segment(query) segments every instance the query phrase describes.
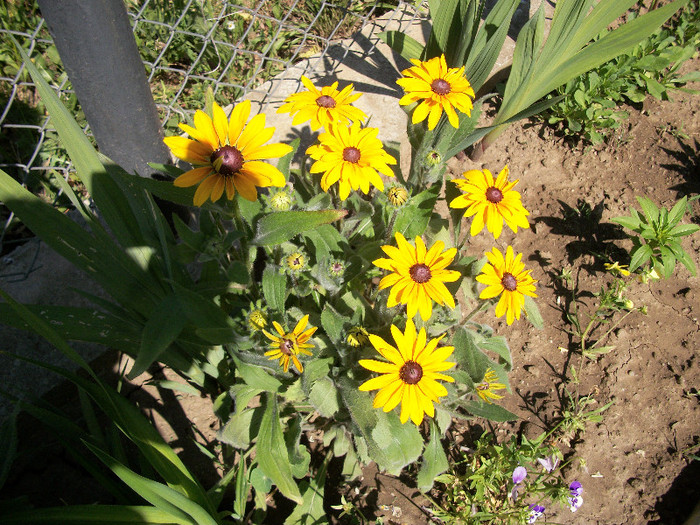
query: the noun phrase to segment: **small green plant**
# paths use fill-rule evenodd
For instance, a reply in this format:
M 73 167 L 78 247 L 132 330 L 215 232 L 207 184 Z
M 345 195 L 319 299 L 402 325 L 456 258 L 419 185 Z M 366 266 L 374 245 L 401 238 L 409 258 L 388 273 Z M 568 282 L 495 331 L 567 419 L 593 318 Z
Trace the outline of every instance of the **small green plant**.
M 642 209 L 642 214 L 632 207 L 631 216 L 613 218 L 612 222 L 622 225 L 636 233 L 632 238 L 633 248 L 631 252 L 630 271 L 634 271 L 638 268 L 647 266 L 647 271 L 653 270 L 663 277 L 668 278 L 672 275 L 677 261 L 681 262 L 692 274 L 696 276 L 696 270 L 694 262 L 681 245 L 680 239 L 698 231 L 700 226 L 692 224 L 681 224 L 681 220 L 687 211 L 687 197 L 684 197 L 674 205 L 670 211 L 664 208 L 658 208 L 648 197 L 636 197 Z
M 681 76 L 679 69 L 686 61 L 696 54 L 700 41 L 700 12 L 698 0 L 694 0 L 664 27 L 659 29 L 646 39 L 638 44 L 628 53 L 617 57 L 584 74 L 569 81 L 566 85 L 559 88 L 550 96 L 567 95 L 543 113 L 542 118 L 550 125 L 557 125 L 566 136 L 580 137 L 593 144 L 599 144 L 630 115 L 620 107 L 624 102 L 641 103 L 649 94 L 660 100 L 667 100 L 671 90 L 684 88 L 687 83 L 700 80 L 700 72 L 694 71 Z M 639 9 L 628 14 L 630 19 L 636 19 Z
M 463 447 L 462 459 L 452 464 L 449 472 L 436 477 L 441 495 L 432 511 L 435 517 L 449 524 L 500 524 L 533 523 L 547 511 L 544 504 L 557 503 L 575 512 L 583 503 L 581 483 L 574 481 L 568 484 L 565 480 L 564 470 L 571 464 L 571 460 L 563 461 L 563 453 L 555 444 L 556 438 L 567 421 L 566 416 L 553 430 L 541 434 L 533 440 L 513 436 L 506 443 L 498 444 L 493 432 L 485 432 L 475 442 L 473 448 Z

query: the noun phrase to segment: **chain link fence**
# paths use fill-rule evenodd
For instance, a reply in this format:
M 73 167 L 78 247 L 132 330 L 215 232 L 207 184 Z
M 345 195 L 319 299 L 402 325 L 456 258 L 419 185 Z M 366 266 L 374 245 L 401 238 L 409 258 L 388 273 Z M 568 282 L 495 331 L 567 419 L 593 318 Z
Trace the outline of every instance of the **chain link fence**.
M 277 0 L 240 3 L 212 0 L 125 0 L 133 32 L 166 133 L 172 133 L 187 114 L 202 106 L 206 91 L 211 88 L 217 101 L 225 105 L 244 97 L 253 97 L 260 105 L 260 111 L 267 110 L 279 83 L 265 81 L 272 78 L 291 78 L 299 82 L 299 64 L 303 64 L 305 75 L 320 69 L 329 76 L 342 62 L 354 38 L 362 32 L 367 54 L 371 53 L 379 40 L 378 34 L 388 25 L 400 29 L 414 23 L 425 11 L 417 3 L 376 1 Z M 60 176 L 71 183 L 71 167 L 14 46 L 14 38 L 42 69 L 48 80 L 88 134 L 90 130 L 62 66 L 47 27 L 35 3 L 30 0 L 8 0 L 0 9 L 0 166 L 34 193 L 58 206 L 63 206 L 60 192 L 50 179 Z M 24 257 L 20 266 L 9 253 L 19 244 L 24 244 L 31 236 L 4 206 L 0 210 L 0 280 L 16 281 L 26 279 L 36 267 L 36 253 Z M 346 53 L 328 52 L 332 45 L 339 43 Z M 39 242 L 30 241 L 29 250 L 39 250 Z

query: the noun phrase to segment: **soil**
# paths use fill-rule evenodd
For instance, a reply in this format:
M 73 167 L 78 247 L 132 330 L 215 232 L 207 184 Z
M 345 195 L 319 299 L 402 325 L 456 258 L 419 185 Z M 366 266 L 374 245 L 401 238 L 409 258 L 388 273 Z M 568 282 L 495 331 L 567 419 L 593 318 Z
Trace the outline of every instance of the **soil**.
M 603 344 L 615 346 L 610 352 L 581 366 L 575 339 L 566 332 L 570 327 L 564 313 L 568 298 L 557 276 L 566 267 L 574 268 L 584 312 L 595 304 L 594 294 L 610 279 L 599 253 L 625 264 L 631 243 L 610 218 L 627 214 L 638 196 L 646 195 L 659 205 L 669 208 L 681 197 L 700 194 L 699 144 L 700 130 L 700 97 L 673 92 L 673 101 L 646 100 L 642 108 L 631 108 L 631 118 L 609 143 L 598 148 L 571 145 L 550 129 L 529 123 L 514 125 L 478 161 L 452 159 L 449 165 L 453 178 L 470 168 L 486 168 L 496 173 L 507 163 L 530 213 L 531 228 L 514 234 L 506 229 L 497 244 L 503 248 L 510 243 L 521 254 L 538 282 L 538 305 L 544 320 L 544 329 L 538 331 L 523 319 L 508 327 L 503 319 L 482 319 L 508 340 L 513 356 L 512 391 L 501 403 L 521 418 L 518 422 L 493 427 L 500 438 L 519 431 L 531 437 L 550 427 L 560 414 L 562 385 L 571 378 L 570 365 L 578 367 L 581 393 L 597 400 L 592 409 L 613 401 L 600 424 L 592 423 L 572 441 L 559 444 L 568 457 L 583 458 L 586 467 L 571 470 L 566 476 L 583 482 L 585 503 L 577 513 L 548 511 L 542 523 L 593 524 L 683 524 L 700 500 L 700 462 L 690 460 L 700 441 L 700 366 L 698 352 L 700 279 L 679 265 L 671 278 L 644 284 L 632 281 L 626 294 L 636 306 L 646 306 L 647 314 L 633 313 L 617 326 Z M 426 500 L 416 491 L 409 476 L 397 478 L 380 473 L 372 466 L 365 468 L 360 485 L 340 486 L 331 476 L 326 491 L 343 491 L 366 515 L 396 524 L 431 524 Z M 213 441 L 217 425 L 209 401 L 193 396 L 158 393 L 143 376 L 130 387 L 132 394 L 145 396 L 141 403 L 186 460 L 195 438 L 203 443 Z M 40 504 L 95 502 L 90 496 L 73 501 L 64 494 L 43 492 L 36 480 L 50 478 L 51 486 L 64 488 L 74 481 L 51 464 L 56 455 L 43 466 L 32 459 L 31 468 L 15 470 L 6 486 L 15 494 L 41 494 Z M 476 419 L 470 425 L 454 428 L 444 445 L 451 451 L 468 442 L 469 431 L 488 424 Z M 700 267 L 700 235 L 684 238 L 683 247 Z M 468 251 L 479 255 L 493 246 L 493 240 L 483 234 L 470 241 Z M 176 405 L 179 424 L 166 425 L 159 415 Z M 586 203 L 592 213 L 576 218 L 566 213 Z M 700 222 L 700 206 L 694 203 L 691 221 Z M 201 434 L 193 434 L 187 420 L 195 422 Z M 85 496 L 86 484 L 76 484 L 76 492 Z M 217 473 L 192 470 L 208 479 Z M 687 66 L 700 68 L 698 59 Z

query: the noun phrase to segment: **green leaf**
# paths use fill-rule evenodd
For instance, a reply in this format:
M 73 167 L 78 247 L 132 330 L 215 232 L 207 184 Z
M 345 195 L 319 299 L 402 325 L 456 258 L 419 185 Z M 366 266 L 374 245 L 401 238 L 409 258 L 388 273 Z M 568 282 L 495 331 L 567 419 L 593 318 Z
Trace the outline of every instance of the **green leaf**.
M 264 216 L 257 222 L 256 229 L 257 233 L 251 244 L 261 246 L 267 246 L 285 243 L 298 234 L 314 229 L 323 224 L 327 224 L 343 218 L 348 213 L 344 210 L 324 210 L 322 211 L 292 211 L 278 212 Z
M 143 328 L 140 347 L 134 363 L 128 375 L 131 380 L 144 372 L 148 367 L 159 358 L 162 353 L 173 343 L 182 331 L 187 322 L 187 317 L 182 311 L 176 294 L 172 293 L 167 296 L 157 305 Z
M 378 34 L 378 37 L 390 47 L 394 51 L 400 55 L 408 61 L 412 59 L 420 59 L 424 50 L 424 46 L 411 37 L 400 31 L 386 31 Z
M 475 416 L 482 417 L 492 421 L 502 422 L 518 420 L 516 415 L 504 408 L 498 405 L 474 401 L 465 401 L 460 403 L 463 408 Z
M 310 391 L 309 400 L 318 413 L 324 417 L 329 418 L 333 416 L 339 409 L 338 389 L 330 377 L 324 377 L 314 383 Z
M 401 208 L 394 223 L 394 232 L 400 232 L 409 240 L 424 233 L 427 227 L 441 189 L 441 184 L 433 184 L 430 188 L 411 198 L 409 203 Z
M 245 409 L 238 413 L 234 413 L 220 430 L 217 434 L 217 439 L 235 448 L 244 450 L 248 448 L 251 442 L 257 434 L 259 426 L 253 424 L 254 417 L 259 416 L 257 409 Z
M 272 310 L 281 312 L 285 312 L 285 305 L 287 289 L 287 275 L 278 270 L 268 266 L 263 273 L 262 282 L 263 294 L 268 307 Z
M 626 228 L 636 231 L 639 229 L 640 225 L 639 220 L 633 217 L 616 217 L 609 220 L 614 223 L 618 224 Z
M 541 330 L 544 328 L 544 322 L 537 304 L 533 298 L 529 296 L 525 296 L 524 309 L 526 315 L 528 319 L 536 329 Z
M 162 511 L 171 515 L 180 523 L 188 523 L 194 525 L 218 525 L 216 519 L 196 503 L 177 491 L 167 486 L 137 474 L 98 448 L 88 443 L 85 443 L 88 448 L 125 483 L 139 495 Z
M 337 312 L 328 304 L 326 304 L 321 314 L 321 324 L 324 331 L 326 333 L 333 343 L 338 344 L 342 342 L 343 328 L 347 318 L 341 315 Z
M 327 515 L 323 507 L 325 483 L 328 464 L 332 456 L 328 455 L 315 475 L 308 482 L 303 480 L 300 484 L 300 488 L 303 492 L 303 503 L 295 507 L 292 512 L 285 521 L 285 525 L 322 525 L 328 523 Z
M 277 487 L 281 494 L 299 504 L 303 502 L 299 489 L 292 475 L 289 459 L 280 422 L 277 399 L 276 395 L 267 393 L 263 398 L 264 411 L 260 427 L 256 449 L 258 463 L 261 470 Z
M 172 515 L 157 508 L 146 506 L 90 505 L 70 505 L 58 507 L 22 510 L 0 515 L 0 519 L 3 524 L 10 525 L 58 524 L 65 525 L 93 525 L 101 523 L 108 525 L 124 524 L 129 525 L 151 525 L 160 524 L 167 525 L 192 523 L 188 520 L 181 521 Z
M 654 222 L 658 221 L 660 215 L 660 211 L 658 207 L 647 197 L 637 197 L 638 202 L 642 208 L 643 212 L 647 218 L 650 222 Z
M 677 202 L 673 207 L 669 213 L 668 218 L 668 222 L 669 226 L 674 226 L 679 223 L 685 213 L 687 206 L 687 197 L 684 197 Z
M 268 392 L 278 392 L 282 386 L 281 382 L 266 371 L 262 367 L 247 363 L 234 356 L 233 359 L 237 370 L 241 378 L 247 384 L 252 387 Z
M 341 243 L 345 241 L 336 228 L 328 224 L 324 224 L 312 230 L 304 232 L 303 236 L 308 239 L 311 243 L 317 263 L 331 257 L 334 253 L 342 253 Z
M 645 263 L 651 258 L 653 252 L 651 248 L 647 244 L 643 244 L 637 248 L 632 251 L 629 270 L 632 272 Z
M 679 224 L 672 228 L 669 233 L 675 237 L 681 237 L 685 236 L 690 235 L 700 230 L 700 226 L 693 224 Z
M 448 461 L 440 439 L 440 433 L 434 420 L 430 418 L 430 440 L 426 446 L 423 455 L 423 460 L 417 476 L 417 483 L 418 489 L 422 492 L 427 492 L 432 488 L 434 480 L 438 475 L 444 472 L 448 469 Z

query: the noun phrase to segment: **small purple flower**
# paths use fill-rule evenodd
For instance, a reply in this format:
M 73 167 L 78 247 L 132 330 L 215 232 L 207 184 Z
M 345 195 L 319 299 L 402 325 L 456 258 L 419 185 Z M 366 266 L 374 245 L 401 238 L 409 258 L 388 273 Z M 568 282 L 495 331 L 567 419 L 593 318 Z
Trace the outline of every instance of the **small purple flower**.
M 575 481 L 570 484 L 569 491 L 570 489 L 570 494 L 568 498 L 568 504 L 569 502 L 571 512 L 575 512 L 581 507 L 583 503 L 583 499 L 581 495 L 583 491 L 581 483 L 577 481 Z
M 519 490 L 522 486 L 522 481 L 527 477 L 527 471 L 523 466 L 519 466 L 514 469 L 512 476 L 513 481 L 514 485 L 511 492 L 511 499 L 515 502 L 517 499 Z
M 545 507 L 540 505 L 531 504 L 529 507 L 530 513 L 528 519 L 528 524 L 533 524 L 538 518 L 542 516 L 545 510 Z
M 555 456 L 556 455 L 553 455 L 542 458 L 538 458 L 537 460 L 544 469 L 549 473 L 556 469 L 559 463 L 559 457 Z

